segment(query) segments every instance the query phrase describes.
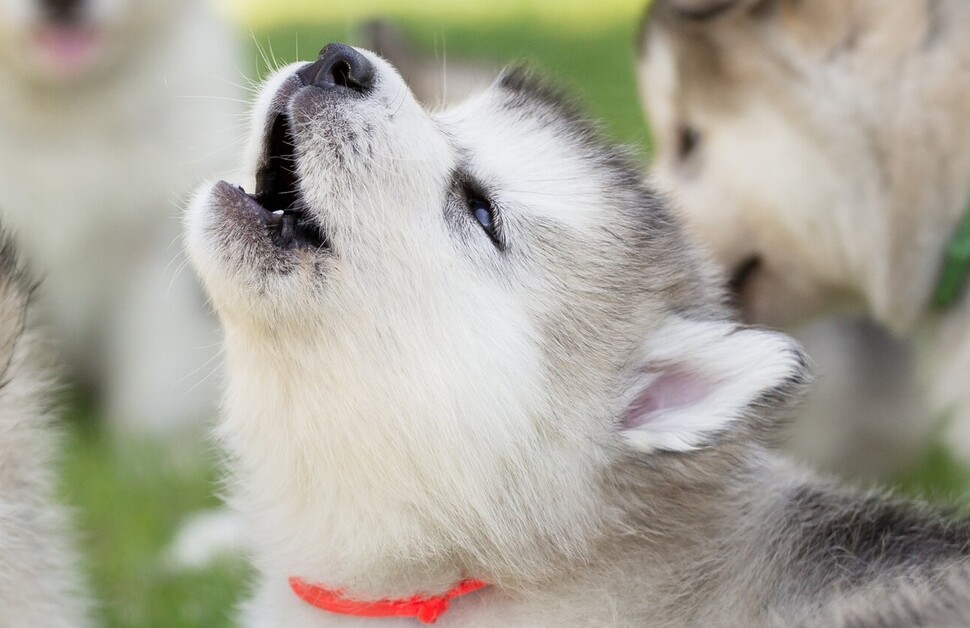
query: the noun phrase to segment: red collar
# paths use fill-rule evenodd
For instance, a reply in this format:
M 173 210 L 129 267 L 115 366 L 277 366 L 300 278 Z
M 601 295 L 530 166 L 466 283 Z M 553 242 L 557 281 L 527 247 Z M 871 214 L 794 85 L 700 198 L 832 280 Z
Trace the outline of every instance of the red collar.
M 407 599 L 387 599 L 371 602 L 345 598 L 342 591 L 328 589 L 315 585 L 311 585 L 299 578 L 294 577 L 289 579 L 290 588 L 301 600 L 314 607 L 328 612 L 343 615 L 377 618 L 393 617 L 414 618 L 422 623 L 431 624 L 447 611 L 451 600 L 469 594 L 489 585 L 477 580 L 464 580 L 450 590 L 437 596 L 427 597 L 417 595 Z

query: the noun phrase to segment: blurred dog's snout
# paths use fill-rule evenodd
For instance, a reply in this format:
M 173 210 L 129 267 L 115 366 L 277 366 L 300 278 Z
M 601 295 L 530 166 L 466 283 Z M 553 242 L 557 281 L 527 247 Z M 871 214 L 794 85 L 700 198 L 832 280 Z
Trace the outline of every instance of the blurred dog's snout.
M 81 16 L 84 0 L 42 0 L 41 4 L 44 8 L 49 19 L 56 22 L 61 22 L 65 23 L 77 20 Z
M 360 94 L 366 94 L 373 88 L 376 72 L 372 63 L 363 55 L 350 46 L 338 43 L 331 43 L 321 50 L 318 60 L 298 71 L 297 74 L 305 84 L 324 88 L 346 90 Z

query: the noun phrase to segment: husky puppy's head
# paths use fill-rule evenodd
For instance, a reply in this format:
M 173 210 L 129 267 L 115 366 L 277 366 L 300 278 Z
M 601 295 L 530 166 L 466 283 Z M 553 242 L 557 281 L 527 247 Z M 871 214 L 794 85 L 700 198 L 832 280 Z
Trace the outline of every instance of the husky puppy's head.
M 778 325 L 796 323 L 829 308 L 863 307 L 896 330 L 910 327 L 927 301 L 935 283 L 942 245 L 951 235 L 947 227 L 964 207 L 969 163 L 966 149 L 966 97 L 970 89 L 967 46 L 956 43 L 958 24 L 968 23 L 962 3 L 770 0 L 659 0 L 651 5 L 643 27 L 640 68 L 641 93 L 656 137 L 655 172 L 682 204 L 691 227 L 714 251 L 719 261 L 732 270 L 745 314 L 753 320 Z
M 165 21 L 165 16 L 178 8 L 186 0 L 168 0 L 161 2 L 150 0 L 0 0 L 0 61 L 14 69 L 28 81 L 45 85 L 56 84 L 72 84 L 95 77 L 101 72 L 122 61 L 137 48 L 158 45 L 148 33 L 159 22 Z
M 688 243 L 661 199 L 641 183 L 635 163 L 606 141 L 558 94 L 521 71 L 505 72 L 489 89 L 455 108 L 431 114 L 419 105 L 393 68 L 371 53 L 331 43 L 315 63 L 287 67 L 269 81 L 256 107 L 249 163 L 256 194 L 223 182 L 202 189 L 187 214 L 187 246 L 224 324 L 230 370 L 226 420 L 220 432 L 238 465 L 244 507 L 265 524 L 260 537 L 280 539 L 294 562 L 306 561 L 313 545 L 280 534 L 299 520 L 310 534 L 422 556 L 454 546 L 520 558 L 539 548 L 573 549 L 605 515 L 602 481 L 612 463 L 633 456 L 702 450 L 739 437 L 748 421 L 785 406 L 805 374 L 802 356 L 791 340 L 779 334 L 739 327 L 726 317 L 710 268 Z M 380 522 L 380 540 L 359 537 L 371 518 Z

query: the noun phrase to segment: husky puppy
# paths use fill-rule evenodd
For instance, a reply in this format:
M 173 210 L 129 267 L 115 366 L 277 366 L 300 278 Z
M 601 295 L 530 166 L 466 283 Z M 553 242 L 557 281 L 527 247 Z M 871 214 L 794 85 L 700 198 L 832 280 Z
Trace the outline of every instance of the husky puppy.
M 65 512 L 53 504 L 56 480 L 51 469 L 56 441 L 48 408 L 51 380 L 39 363 L 38 340 L 33 333 L 24 331 L 26 310 L 32 287 L 19 267 L 10 241 L 3 235 L 0 244 L 0 370 L 2 377 L 0 388 L 0 627 L 48 626 L 62 628 L 74 628 L 88 624 L 88 604 L 82 593 L 73 552 L 67 540 Z
M 809 378 L 803 351 L 783 334 L 740 326 L 727 313 L 714 269 L 685 238 L 671 210 L 642 182 L 635 163 L 605 140 L 556 92 L 519 71 L 506 72 L 489 89 L 458 106 L 431 115 L 418 104 L 393 68 L 371 53 L 331 43 L 316 62 L 285 67 L 266 84 L 255 111 L 247 171 L 256 194 L 222 181 L 200 190 L 187 215 L 187 247 L 223 322 L 229 378 L 219 437 L 231 463 L 234 507 L 244 516 L 260 583 L 244 611 L 247 626 L 358 626 L 356 614 L 399 614 L 447 626 L 795 625 L 885 612 L 895 619 L 943 616 L 964 580 L 970 552 L 970 524 L 908 504 L 837 488 L 776 458 L 766 449 Z M 897 586 L 913 593 L 890 608 L 883 600 Z
M 140 432 L 167 432 L 197 421 L 208 409 L 213 392 L 206 379 L 217 338 L 216 326 L 199 307 L 202 293 L 191 273 L 179 273 L 177 207 L 198 183 L 200 173 L 214 174 L 225 167 L 239 110 L 235 48 L 226 28 L 197 0 L 0 0 L 0 203 L 7 221 L 45 277 L 40 306 L 75 377 L 99 394 L 112 421 Z
M 951 444 L 966 461 L 970 453 L 970 291 L 944 309 L 933 305 L 946 253 L 970 200 L 970 44 L 964 35 L 970 23 L 970 6 L 958 0 L 845 1 L 659 0 L 650 8 L 643 30 L 640 69 L 642 94 L 658 140 L 657 175 L 678 193 L 692 227 L 732 271 L 745 315 L 749 320 L 787 326 L 830 311 L 861 310 L 915 346 L 918 371 L 927 399 L 926 419 L 949 417 Z

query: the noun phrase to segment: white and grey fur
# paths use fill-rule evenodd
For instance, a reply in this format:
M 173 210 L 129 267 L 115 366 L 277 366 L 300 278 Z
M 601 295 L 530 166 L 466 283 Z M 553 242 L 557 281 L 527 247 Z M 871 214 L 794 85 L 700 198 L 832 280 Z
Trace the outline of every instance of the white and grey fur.
M 741 305 L 749 321 L 788 326 L 831 312 L 861 311 L 915 347 L 918 385 L 902 382 L 916 435 L 924 437 L 941 418 L 949 421 L 947 441 L 964 461 L 970 458 L 970 291 L 951 309 L 937 312 L 932 303 L 947 246 L 970 200 L 970 48 L 964 35 L 970 22 L 970 6 L 959 0 L 820 0 L 812 3 L 789 0 L 663 0 L 653 3 L 644 24 L 639 72 L 643 97 L 659 147 L 653 170 L 681 199 L 689 223 L 726 267 L 737 269 L 756 259 L 740 287 Z
M 242 110 L 237 47 L 227 27 L 199 0 L 101 0 L 0 0 L 0 211 L 45 280 L 37 304 L 73 379 L 89 389 L 112 424 L 137 434 L 177 434 L 198 425 L 214 411 L 218 377 L 206 377 L 216 368 L 217 323 L 205 313 L 203 292 L 178 253 L 179 207 L 203 177 L 223 172 L 230 164 Z M 75 24 L 98 32 L 99 51 L 85 68 L 59 73 L 45 66 L 33 52 L 37 31 L 50 20 L 45 7 L 56 4 L 75 7 Z
M 454 108 L 431 115 L 418 105 L 392 66 L 363 50 L 374 80 L 366 91 L 304 84 L 302 63 L 284 69 L 268 82 L 255 109 L 245 187 L 258 181 L 256 197 L 222 181 L 200 191 L 186 216 L 187 247 L 223 322 L 229 377 L 218 438 L 229 458 L 233 505 L 244 518 L 259 581 L 243 612 L 244 625 L 333 626 L 367 624 L 308 607 L 290 592 L 286 580 L 294 575 L 364 600 L 441 593 L 465 577 L 486 580 L 492 587 L 454 602 L 441 626 L 822 625 L 862 613 L 933 617 L 970 563 L 970 523 L 918 505 L 839 488 L 775 457 L 768 448 L 810 378 L 804 354 L 786 335 L 738 325 L 723 305 L 716 271 L 685 237 L 668 205 L 643 183 L 636 163 L 606 141 L 557 93 L 519 70 L 505 73 L 489 89 Z M 885 590 L 905 585 L 917 593 L 895 611 L 884 604 Z M 490 238 L 471 212 L 487 201 L 498 226 Z M 294 202 L 284 219 L 268 212 L 283 194 Z
M 53 380 L 43 359 L 47 352 L 35 331 L 25 329 L 26 312 L 34 287 L 19 265 L 10 240 L 4 235 L 0 244 L 0 627 L 48 626 L 52 628 L 76 628 L 88 625 L 90 605 L 83 588 L 72 543 L 68 514 L 55 501 L 56 474 L 54 470 L 58 440 L 51 410 Z
M 911 352 L 906 344 L 892 338 L 882 329 L 868 321 L 837 317 L 833 320 L 819 321 L 790 330 L 810 354 L 817 382 L 788 428 L 784 448 L 813 468 L 857 478 L 882 478 L 907 466 L 924 451 L 932 432 L 932 422 L 912 420 L 918 412 L 925 412 L 915 388 Z M 363 47 L 374 51 L 391 63 L 406 82 L 417 100 L 427 105 L 456 104 L 489 84 L 497 71 L 493 69 L 487 81 L 483 78 L 488 66 L 481 60 L 445 58 L 421 50 L 394 23 L 376 20 L 361 27 Z M 658 176 L 656 184 L 672 184 L 671 195 L 677 200 L 676 179 Z

